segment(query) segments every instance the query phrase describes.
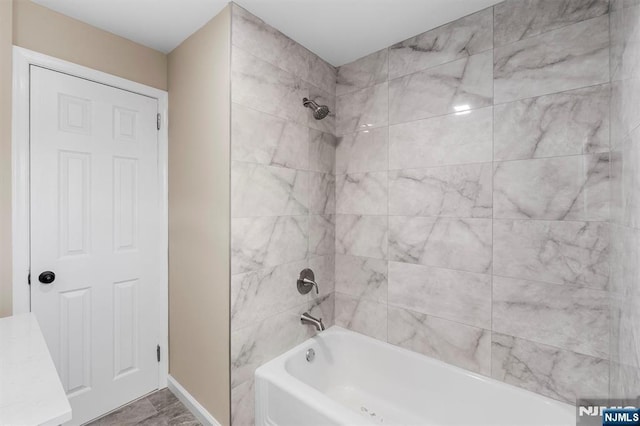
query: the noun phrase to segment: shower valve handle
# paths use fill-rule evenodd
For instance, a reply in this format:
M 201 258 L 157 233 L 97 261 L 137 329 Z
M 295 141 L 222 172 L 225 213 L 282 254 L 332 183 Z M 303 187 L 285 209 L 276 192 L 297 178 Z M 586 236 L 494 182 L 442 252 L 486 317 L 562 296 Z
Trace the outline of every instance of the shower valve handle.
M 303 295 L 309 293 L 315 286 L 316 294 L 319 294 L 319 288 L 317 283 L 316 283 L 314 274 L 311 269 L 308 268 L 301 271 L 299 279 L 297 281 L 297 286 L 299 293 Z

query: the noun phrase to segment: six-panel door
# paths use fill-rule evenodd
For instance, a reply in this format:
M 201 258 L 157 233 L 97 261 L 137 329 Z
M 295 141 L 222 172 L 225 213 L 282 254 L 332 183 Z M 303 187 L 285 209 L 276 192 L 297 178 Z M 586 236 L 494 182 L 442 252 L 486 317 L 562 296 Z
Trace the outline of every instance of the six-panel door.
M 158 367 L 156 348 L 159 341 L 159 312 L 160 262 L 159 239 L 161 222 L 156 118 L 158 107 L 155 99 L 38 67 L 32 65 L 30 102 L 31 196 L 31 309 L 36 314 L 73 410 L 72 425 L 86 422 L 157 388 L 158 384 Z M 39 275 L 45 271 L 55 272 L 55 279 L 48 284 L 39 281 Z

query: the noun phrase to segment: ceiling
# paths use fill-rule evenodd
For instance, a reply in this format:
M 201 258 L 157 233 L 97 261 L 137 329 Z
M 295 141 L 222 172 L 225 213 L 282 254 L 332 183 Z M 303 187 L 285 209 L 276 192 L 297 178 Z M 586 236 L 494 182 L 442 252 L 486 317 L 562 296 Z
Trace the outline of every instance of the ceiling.
M 392 44 L 502 1 L 498 0 L 236 0 L 242 6 L 337 67 Z M 33 0 L 34 2 L 97 27 L 163 52 L 168 53 L 220 11 L 227 4 L 227 0 Z

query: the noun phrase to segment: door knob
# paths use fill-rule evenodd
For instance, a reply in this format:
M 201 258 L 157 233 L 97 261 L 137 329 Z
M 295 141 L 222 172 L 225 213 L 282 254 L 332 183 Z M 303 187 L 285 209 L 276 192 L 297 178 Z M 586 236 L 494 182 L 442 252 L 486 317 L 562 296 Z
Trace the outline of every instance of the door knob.
M 43 284 L 50 284 L 54 282 L 55 278 L 55 273 L 51 271 L 45 271 L 40 274 L 38 280 Z

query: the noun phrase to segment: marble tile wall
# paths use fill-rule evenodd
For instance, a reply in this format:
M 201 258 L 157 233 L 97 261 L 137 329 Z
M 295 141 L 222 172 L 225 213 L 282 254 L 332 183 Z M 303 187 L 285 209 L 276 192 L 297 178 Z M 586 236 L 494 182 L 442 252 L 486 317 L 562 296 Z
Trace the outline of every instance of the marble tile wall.
M 609 376 L 626 377 L 626 369 L 640 367 L 640 297 L 624 300 L 611 316 L 609 305 L 610 275 L 636 273 L 637 254 L 630 257 L 623 272 L 610 267 L 610 253 L 638 243 L 639 234 L 619 233 L 625 244 L 610 235 L 610 185 L 617 181 L 624 187 L 619 214 L 636 227 L 640 222 L 639 180 L 629 174 L 638 169 L 640 130 L 630 134 L 619 166 L 610 154 L 610 135 L 615 131 L 609 115 L 611 92 L 610 76 L 632 71 L 640 62 L 625 49 L 610 48 L 610 17 L 625 20 L 626 42 L 640 48 L 640 12 L 610 12 L 609 0 L 509 0 L 366 56 L 338 69 L 336 95 L 335 207 L 335 323 L 388 342 L 566 402 L 585 396 L 608 396 Z M 273 202 L 281 209 L 296 209 L 294 175 L 279 178 L 294 196 Z M 637 108 L 640 82 L 633 79 L 626 83 L 637 91 L 622 89 L 624 108 Z M 610 325 L 616 333 L 633 335 L 616 348 L 609 345 Z M 640 110 L 620 120 L 629 130 L 640 124 Z M 610 54 L 626 60 L 610 72 Z M 609 360 L 620 352 L 619 369 Z M 627 380 L 639 385 L 640 376 Z
M 611 77 L 612 83 L 611 116 L 611 188 L 612 192 L 611 215 L 611 270 L 610 295 L 611 335 L 610 346 L 610 393 L 613 398 L 636 398 L 640 393 L 640 212 L 639 196 L 640 186 L 640 58 L 640 4 L 636 1 L 612 0 L 610 16 L 611 40 Z
M 253 424 L 253 370 L 314 333 L 298 324 L 297 316 L 306 309 L 336 324 L 563 401 L 572 402 L 576 397 L 631 393 L 640 385 L 639 287 L 637 279 L 640 232 L 639 164 L 640 80 L 636 74 L 640 41 L 640 14 L 636 2 L 598 0 L 510 0 L 422 34 L 336 69 L 235 4 L 232 31 L 232 424 Z M 295 277 L 304 266 L 313 268 L 321 285 L 321 295 L 304 297 L 295 292 Z M 299 105 L 306 95 L 330 106 L 333 114 L 319 122 Z
M 253 375 L 256 368 L 315 334 L 315 330 L 300 323 L 299 316 L 305 311 L 322 318 L 327 326 L 332 325 L 334 316 L 336 199 L 335 156 L 337 141 L 335 136 L 336 116 L 336 69 L 234 3 L 232 7 L 232 46 L 231 233 L 231 375 L 232 425 L 237 426 L 254 425 L 253 392 Z M 308 267 L 314 270 L 321 294 L 300 295 L 295 285 L 301 270 Z M 386 193 L 386 181 L 373 176 L 353 176 L 353 180 L 342 179 L 340 184 L 347 190 L 362 183 Z M 304 96 L 330 106 L 332 114 L 321 121 L 314 120 L 310 111 L 302 106 Z M 357 213 L 361 207 L 342 201 L 339 208 Z M 378 201 L 373 196 L 367 208 L 378 208 Z

